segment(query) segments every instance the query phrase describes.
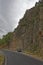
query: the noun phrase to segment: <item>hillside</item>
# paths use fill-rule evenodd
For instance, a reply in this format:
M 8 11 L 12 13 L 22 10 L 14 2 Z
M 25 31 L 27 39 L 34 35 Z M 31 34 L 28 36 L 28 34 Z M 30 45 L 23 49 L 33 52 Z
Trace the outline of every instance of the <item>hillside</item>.
M 14 33 L 13 39 L 13 43 L 11 43 L 10 48 L 14 49 L 12 50 L 16 49 L 20 49 L 21 48 L 23 50 L 27 50 L 32 52 L 36 52 L 37 53 L 38 52 L 42 54 L 43 56 L 43 51 L 42 53 L 43 49 L 43 1 L 41 2 L 39 2 L 34 5 L 36 6 L 28 10 L 27 9 L 24 16 L 21 20 L 20 18 L 19 24 L 15 30 Z

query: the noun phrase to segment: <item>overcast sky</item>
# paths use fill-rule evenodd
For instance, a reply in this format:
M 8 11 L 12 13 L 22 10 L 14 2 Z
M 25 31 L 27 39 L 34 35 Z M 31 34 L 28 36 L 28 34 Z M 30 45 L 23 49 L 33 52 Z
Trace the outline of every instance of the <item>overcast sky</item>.
M 28 9 L 29 9 L 35 5 L 35 2 L 39 1 L 37 0 L 0 0 L 0 35 L 1 37 L 4 33 L 5 34 L 10 31 L 14 31 L 13 30 L 17 25 L 20 18 L 22 18 L 27 8 Z

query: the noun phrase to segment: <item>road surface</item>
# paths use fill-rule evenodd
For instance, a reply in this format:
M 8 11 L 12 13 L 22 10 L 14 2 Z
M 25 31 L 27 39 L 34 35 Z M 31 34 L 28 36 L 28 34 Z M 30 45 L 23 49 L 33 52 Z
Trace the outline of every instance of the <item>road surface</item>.
M 14 52 L 5 50 L 1 51 L 5 54 L 6 58 L 6 65 L 43 65 L 43 61 L 41 61 L 37 59 L 35 59 L 29 56 L 27 56 L 19 52 Z

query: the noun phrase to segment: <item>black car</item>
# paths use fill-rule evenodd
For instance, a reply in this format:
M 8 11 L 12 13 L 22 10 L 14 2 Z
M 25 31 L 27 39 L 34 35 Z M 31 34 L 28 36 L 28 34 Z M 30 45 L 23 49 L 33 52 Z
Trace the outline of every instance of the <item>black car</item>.
M 22 49 L 17 49 L 17 52 L 22 52 Z

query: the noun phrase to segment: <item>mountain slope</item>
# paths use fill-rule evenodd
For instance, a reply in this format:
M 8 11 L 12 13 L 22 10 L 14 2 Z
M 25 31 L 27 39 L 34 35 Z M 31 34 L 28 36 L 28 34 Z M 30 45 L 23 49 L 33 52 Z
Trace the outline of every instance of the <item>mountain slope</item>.
M 23 50 L 32 50 L 30 51 L 35 52 L 39 51 L 37 52 L 42 52 L 43 50 L 43 2 L 39 2 L 37 3 L 36 3 L 35 7 L 31 8 L 32 9 L 27 10 L 23 18 L 21 20 L 20 18 L 19 24 L 15 30 L 14 32 L 13 43 L 11 43 L 10 47 L 11 49 L 11 45 L 13 49 L 15 44 L 15 48 L 21 48 Z M 41 50 L 42 51 L 40 51 L 40 50 Z

